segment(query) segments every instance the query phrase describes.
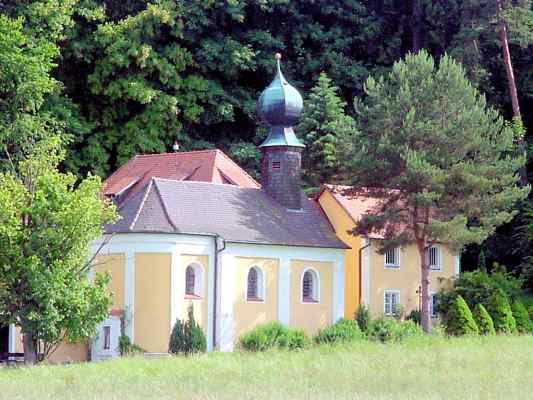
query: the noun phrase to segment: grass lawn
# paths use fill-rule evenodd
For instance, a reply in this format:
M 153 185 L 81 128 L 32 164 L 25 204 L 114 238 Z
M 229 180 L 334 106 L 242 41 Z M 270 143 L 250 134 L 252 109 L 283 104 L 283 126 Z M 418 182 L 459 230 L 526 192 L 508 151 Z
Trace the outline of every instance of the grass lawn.
M 343 346 L 323 346 L 300 352 L 281 352 L 277 351 L 255 354 L 236 352 L 232 354 L 215 353 L 189 358 L 178 357 L 161 359 L 134 358 L 76 365 L 25 367 L 0 370 L 0 398 L 5 399 L 273 399 L 523 399 L 533 399 L 533 336 L 516 337 L 472 338 L 449 339 L 441 337 L 411 338 L 400 344 L 383 344 L 363 341 Z

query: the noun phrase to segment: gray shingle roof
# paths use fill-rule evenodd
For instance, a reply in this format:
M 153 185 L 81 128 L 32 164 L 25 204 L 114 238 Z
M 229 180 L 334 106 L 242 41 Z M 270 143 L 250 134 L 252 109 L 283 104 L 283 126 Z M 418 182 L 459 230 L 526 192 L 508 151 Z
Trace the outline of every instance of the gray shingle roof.
M 163 233 L 174 233 L 219 235 L 230 242 L 334 248 L 346 248 L 345 244 L 336 237 L 324 214 L 317 204 L 302 193 L 302 211 L 287 210 L 267 195 L 262 189 L 237 187 L 239 186 L 187 181 L 181 181 L 153 178 L 142 190 L 122 204 L 119 210 L 122 219 L 115 224 L 106 227 L 106 233 L 148 232 Z

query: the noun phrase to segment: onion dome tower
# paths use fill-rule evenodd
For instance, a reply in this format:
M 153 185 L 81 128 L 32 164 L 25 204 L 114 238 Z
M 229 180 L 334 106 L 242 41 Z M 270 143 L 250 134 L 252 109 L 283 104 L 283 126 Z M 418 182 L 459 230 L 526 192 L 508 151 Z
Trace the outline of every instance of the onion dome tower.
M 268 138 L 259 146 L 262 152 L 262 187 L 267 193 L 286 208 L 296 210 L 301 209 L 301 183 L 300 179 L 301 165 L 301 153 L 304 146 L 296 136 L 293 130 L 292 126 L 298 122 L 303 110 L 303 102 L 302 97 L 298 91 L 286 81 L 281 71 L 280 61 L 282 56 L 278 52 L 275 57 L 277 61 L 277 72 L 273 80 L 260 96 L 257 105 L 257 111 L 261 118 L 269 127 Z

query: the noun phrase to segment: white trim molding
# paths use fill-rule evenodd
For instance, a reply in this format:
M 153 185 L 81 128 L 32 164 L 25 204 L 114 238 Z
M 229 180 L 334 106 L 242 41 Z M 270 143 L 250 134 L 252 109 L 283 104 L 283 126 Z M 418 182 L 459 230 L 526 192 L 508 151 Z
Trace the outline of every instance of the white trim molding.
M 235 257 L 234 255 L 223 252 L 221 256 L 220 275 L 220 313 L 218 317 L 219 322 L 218 325 L 220 328 L 218 333 L 219 337 L 219 344 L 220 350 L 225 352 L 232 351 L 234 346 L 235 329 L 234 316 L 233 316 L 235 296 Z
M 371 280 L 370 281 L 371 273 L 371 252 L 372 248 L 371 241 L 367 238 L 363 238 L 362 248 L 363 247 L 361 260 L 362 264 L 361 269 L 361 292 L 361 303 L 368 307 L 370 306 Z

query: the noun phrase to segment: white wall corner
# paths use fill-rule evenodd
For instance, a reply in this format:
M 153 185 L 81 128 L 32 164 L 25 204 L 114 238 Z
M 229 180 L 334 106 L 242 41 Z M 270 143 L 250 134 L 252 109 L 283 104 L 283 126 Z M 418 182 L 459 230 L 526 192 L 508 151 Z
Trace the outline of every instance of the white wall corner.
M 344 270 L 344 257 L 339 257 L 334 263 L 333 290 L 333 297 L 332 302 L 333 306 L 332 315 L 333 320 L 332 323 L 334 323 L 338 320 L 344 317 L 344 292 L 345 288 L 344 277 L 345 277 Z
M 207 308 L 208 312 L 207 319 L 207 350 L 212 351 L 216 345 L 213 339 L 213 331 L 214 327 L 213 318 L 215 314 L 214 306 L 215 304 L 214 298 L 215 286 L 215 259 L 217 256 L 215 249 L 214 242 L 208 252 L 208 280 L 207 289 L 204 293 L 207 298 Z
M 223 253 L 221 256 L 221 262 L 219 266 L 220 286 L 219 296 L 220 302 L 220 314 L 218 319 L 219 323 L 219 346 L 220 350 L 226 352 L 233 351 L 235 335 L 235 328 L 233 314 L 233 309 L 235 297 L 235 257 L 231 254 Z
M 16 348 L 16 327 L 14 324 L 10 324 L 9 327 L 8 349 L 9 354 L 10 353 L 14 353 Z
M 278 277 L 278 319 L 283 325 L 289 326 L 290 320 L 290 276 L 291 272 L 290 267 L 290 259 L 286 257 L 282 257 L 279 259 L 280 267 Z
M 370 298 L 371 288 L 370 275 L 371 267 L 370 262 L 371 258 L 370 256 L 372 248 L 370 240 L 367 238 L 363 238 L 362 248 L 363 246 L 364 248 L 362 251 L 362 265 L 360 266 L 361 270 L 361 278 L 362 282 L 361 287 L 361 303 L 369 307 L 370 305 Z

